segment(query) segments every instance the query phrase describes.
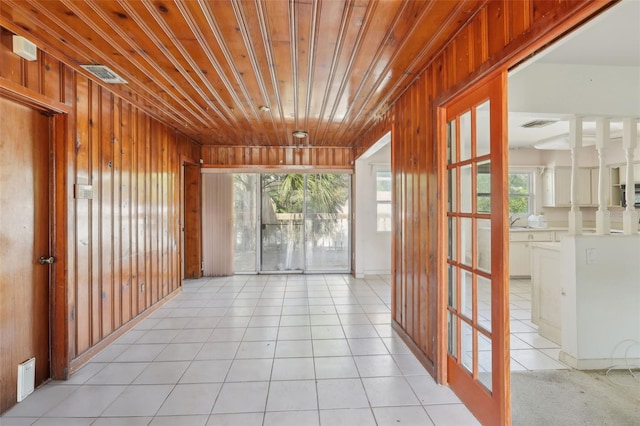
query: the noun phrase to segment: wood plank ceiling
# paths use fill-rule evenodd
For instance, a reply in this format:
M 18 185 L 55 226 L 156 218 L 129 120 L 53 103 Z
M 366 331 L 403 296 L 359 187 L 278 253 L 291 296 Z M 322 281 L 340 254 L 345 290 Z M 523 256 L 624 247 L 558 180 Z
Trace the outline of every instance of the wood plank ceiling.
M 0 24 L 24 35 L 43 49 L 58 55 L 72 64 L 105 64 L 128 82 L 111 86 L 115 92 L 145 108 L 149 112 L 204 145 L 281 146 L 356 146 L 360 136 L 384 113 L 458 29 L 475 14 L 484 1 L 355 0 L 349 1 L 287 0 L 197 0 L 76 1 L 72 0 L 1 0 L 0 5 Z M 292 136 L 294 130 L 308 131 L 308 138 L 297 139 Z

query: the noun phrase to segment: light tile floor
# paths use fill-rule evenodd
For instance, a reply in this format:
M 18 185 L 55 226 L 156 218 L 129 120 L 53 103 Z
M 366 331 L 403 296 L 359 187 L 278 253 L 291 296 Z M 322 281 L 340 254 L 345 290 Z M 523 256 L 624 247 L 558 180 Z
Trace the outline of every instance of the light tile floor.
M 477 421 L 449 388 L 437 385 L 390 327 L 390 293 L 389 276 L 375 276 L 357 280 L 348 275 L 241 275 L 233 277 L 184 281 L 183 292 L 102 351 L 67 381 L 52 381 L 43 386 L 0 418 L 0 425 L 178 425 L 279 425 L 477 425 Z M 522 367 L 539 365 L 523 352 L 534 349 L 527 341 L 540 346 L 532 335 L 536 330 L 526 328 L 516 334 L 521 343 L 512 363 Z M 511 296 L 519 302 L 520 292 Z M 513 319 L 529 326 L 524 319 Z
M 554 369 L 568 369 L 570 368 L 558 360 L 560 349 L 559 345 L 537 334 L 537 326 L 531 322 L 531 279 L 511 279 L 510 284 L 510 325 L 511 371 L 532 371 Z

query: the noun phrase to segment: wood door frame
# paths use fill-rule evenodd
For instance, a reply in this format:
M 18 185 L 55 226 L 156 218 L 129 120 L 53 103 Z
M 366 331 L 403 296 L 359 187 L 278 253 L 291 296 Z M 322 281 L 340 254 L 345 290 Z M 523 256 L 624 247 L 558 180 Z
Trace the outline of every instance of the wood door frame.
M 50 254 L 56 258 L 56 262 L 50 266 L 49 279 L 49 327 L 50 375 L 52 379 L 65 380 L 69 377 L 70 364 L 69 347 L 69 317 L 67 295 L 68 282 L 67 278 L 68 222 L 68 194 L 71 190 L 67 186 L 67 143 L 69 120 L 72 108 L 65 104 L 53 102 L 41 95 L 0 77 L 0 95 L 15 102 L 50 116 L 48 149 L 49 153 L 49 191 L 50 195 L 49 236 Z
M 52 202 L 51 232 L 50 234 L 52 253 L 56 258 L 50 278 L 50 351 L 51 378 L 67 380 L 70 373 L 69 337 L 69 323 L 70 317 L 67 297 L 68 285 L 67 263 L 68 243 L 68 200 L 67 191 L 71 192 L 67 184 L 67 139 L 69 118 L 68 114 L 56 114 L 52 120 L 52 136 L 50 142 L 50 163 L 52 170 L 51 186 Z M 74 196 L 70 192 L 69 196 Z

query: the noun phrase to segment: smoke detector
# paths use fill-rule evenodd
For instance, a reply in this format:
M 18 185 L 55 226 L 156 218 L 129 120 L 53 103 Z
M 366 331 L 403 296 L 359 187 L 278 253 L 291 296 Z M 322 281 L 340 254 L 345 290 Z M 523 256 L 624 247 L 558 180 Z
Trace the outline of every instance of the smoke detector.
M 115 84 L 125 84 L 128 82 L 125 80 L 109 68 L 103 65 L 81 65 L 81 67 L 98 78 L 102 81 L 106 83 Z
M 12 42 L 13 40 L 13 52 L 24 59 L 28 61 L 33 61 L 37 60 L 37 49 L 36 45 L 25 38 L 17 35 L 13 35 Z

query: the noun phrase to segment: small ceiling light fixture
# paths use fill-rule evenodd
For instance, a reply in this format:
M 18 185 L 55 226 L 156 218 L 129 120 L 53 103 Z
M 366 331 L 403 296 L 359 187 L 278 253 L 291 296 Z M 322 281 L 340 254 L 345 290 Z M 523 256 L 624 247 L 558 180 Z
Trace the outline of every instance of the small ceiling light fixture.
M 292 133 L 293 137 L 300 139 L 303 139 L 307 137 L 308 136 L 308 132 L 300 130 L 297 130 Z
M 259 106 L 259 110 L 262 112 L 268 112 L 270 111 L 270 107 L 263 105 L 264 106 Z

